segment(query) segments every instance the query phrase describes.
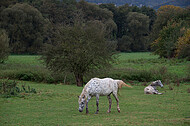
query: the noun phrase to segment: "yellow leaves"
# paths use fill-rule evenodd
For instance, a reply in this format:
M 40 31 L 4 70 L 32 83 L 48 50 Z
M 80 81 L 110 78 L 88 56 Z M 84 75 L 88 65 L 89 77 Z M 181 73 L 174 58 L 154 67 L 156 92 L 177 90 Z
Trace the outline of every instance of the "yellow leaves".
M 172 5 L 164 5 L 166 6 L 161 6 L 158 10 L 158 11 L 168 9 L 178 10 L 182 9 L 182 8 Z
M 176 6 L 170 5 L 164 5 L 166 6 L 162 6 L 158 9 L 157 13 L 158 17 L 160 15 L 166 14 L 170 14 L 168 16 L 171 14 L 175 14 L 180 13 L 184 11 L 184 9 Z
M 179 56 L 181 52 L 184 48 L 185 46 L 186 48 L 188 44 L 190 47 L 190 29 L 187 29 L 184 35 L 178 39 L 177 45 L 176 56 L 176 57 L 180 57 Z

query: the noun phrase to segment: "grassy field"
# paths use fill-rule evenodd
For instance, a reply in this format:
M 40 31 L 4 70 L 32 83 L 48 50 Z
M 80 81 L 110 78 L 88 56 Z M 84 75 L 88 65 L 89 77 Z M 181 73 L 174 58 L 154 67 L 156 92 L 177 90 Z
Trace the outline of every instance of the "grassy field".
M 112 68 L 108 70 L 104 70 L 99 73 L 91 74 L 87 76 L 85 76 L 84 81 L 86 82 L 91 78 L 95 76 L 98 77 L 110 77 L 124 80 L 129 81 L 138 81 L 142 82 L 146 81 L 147 82 L 159 79 L 165 81 L 173 81 L 171 82 L 180 81 L 190 81 L 190 67 L 190 61 L 173 59 L 169 60 L 165 59 L 160 59 L 155 55 L 151 55 L 151 53 L 147 52 L 143 53 L 120 53 L 118 56 L 118 60 L 113 64 L 113 68 Z M 36 55 L 31 56 L 25 55 L 11 55 L 5 64 L 0 64 L 0 78 L 7 78 L 19 80 L 30 81 L 50 83 L 61 83 L 66 82 L 67 84 L 71 84 L 75 83 L 73 76 L 71 74 L 67 74 L 66 79 L 67 80 L 64 80 L 65 76 L 64 74 L 58 74 L 52 73 L 48 70 L 45 67 L 42 63 L 43 62 L 39 60 L 40 56 L 34 56 Z
M 90 113 L 86 115 L 84 110 L 83 114 L 78 112 L 78 100 L 77 96 L 81 93 L 83 87 L 78 87 L 71 85 L 54 85 L 30 82 L 19 82 L 19 85 L 24 84 L 29 85 L 37 90 L 37 94 L 21 94 L 26 97 L 20 98 L 16 97 L 6 98 L 0 98 L 0 125 L 3 126 L 46 126 L 79 125 L 136 125 L 141 125 L 169 126 L 167 125 L 176 126 L 186 126 L 190 125 L 190 93 L 188 93 L 187 89 L 190 88 L 190 83 L 184 83 L 179 86 L 180 87 L 172 85 L 173 89 L 174 90 L 170 90 L 168 85 L 165 85 L 164 89 L 159 88 L 160 93 L 161 92 L 165 94 L 161 95 L 145 95 L 143 91 L 144 86 L 134 86 L 131 88 L 123 87 L 120 92 L 120 97 L 119 95 L 121 113 L 118 113 L 116 107 L 116 102 L 112 95 L 112 106 L 111 113 L 107 113 L 108 106 L 108 102 L 107 97 L 104 96 L 100 97 L 99 114 L 94 114 L 96 110 L 95 99 L 93 97 L 89 103 L 89 109 Z
M 155 55 L 150 54 L 152 53 L 146 52 L 144 53 L 120 53 L 118 59 L 118 63 L 116 64 L 114 64 L 114 68 L 117 69 L 130 69 L 145 70 L 150 70 L 160 68 L 166 68 L 168 72 L 174 74 L 179 77 L 184 77 L 186 76 L 188 71 L 187 70 L 188 65 L 190 65 L 190 62 L 182 59 L 183 60 L 173 59 L 169 60 L 162 58 L 164 59 L 159 59 L 159 56 Z
M 93 97 L 89 103 L 89 109 L 90 113 L 86 115 L 84 110 L 83 114 L 78 112 L 78 96 L 82 92 L 82 87 L 77 87 L 74 85 L 74 81 L 67 80 L 69 85 L 56 84 L 38 83 L 44 81 L 44 82 L 49 81 L 54 83 L 55 80 L 49 72 L 39 60 L 39 56 L 19 56 L 11 55 L 5 64 L 0 64 L 0 78 L 6 78 L 24 80 L 31 80 L 29 81 L 18 81 L 18 86 L 20 87 L 24 84 L 36 89 L 37 93 L 21 93 L 21 97 L 14 97 L 6 98 L 0 97 L 0 126 L 42 126 L 83 125 L 141 125 L 139 126 L 145 125 L 166 126 L 170 125 L 179 126 L 190 126 L 190 83 L 188 80 L 188 71 L 189 61 L 181 60 L 174 60 L 158 59 L 158 56 L 152 55 L 149 53 L 120 53 L 118 60 L 113 66 L 113 68 L 106 74 L 100 75 L 102 76 L 111 77 L 119 79 L 123 79 L 127 82 L 130 82 L 133 88 L 129 88 L 125 87 L 121 89 L 119 98 L 120 100 L 120 105 L 121 113 L 117 112 L 115 100 L 112 95 L 112 106 L 111 113 L 107 114 L 108 105 L 108 101 L 106 97 L 100 97 L 99 114 L 94 114 L 96 110 L 95 99 Z M 143 91 L 146 85 L 151 82 L 139 82 L 138 78 L 143 81 L 150 77 L 155 77 L 151 74 L 156 74 L 155 79 L 160 77 L 164 84 L 164 88 L 157 88 L 161 92 L 165 94 L 161 95 L 145 95 Z M 181 79 L 185 78 L 187 81 L 179 81 L 175 82 L 176 78 Z M 174 81 L 167 81 L 167 79 L 173 79 Z M 85 81 L 88 81 L 87 77 Z M 37 82 L 30 82 L 35 81 Z

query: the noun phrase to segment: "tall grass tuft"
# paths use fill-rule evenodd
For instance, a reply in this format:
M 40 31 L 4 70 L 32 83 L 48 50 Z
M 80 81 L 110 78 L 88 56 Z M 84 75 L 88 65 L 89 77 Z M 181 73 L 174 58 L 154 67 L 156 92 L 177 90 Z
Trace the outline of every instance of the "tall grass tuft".
M 37 93 L 36 90 L 37 89 L 32 88 L 29 86 L 26 87 L 25 84 L 21 86 L 21 87 L 20 89 L 18 85 L 17 87 L 17 82 L 15 80 L 13 81 L 7 79 L 5 80 L 0 80 L 0 96 L 6 98 L 12 97 L 12 96 L 16 97 L 14 96 L 19 97 L 24 97 L 24 96 L 23 94 L 28 93 Z M 21 94 L 22 92 L 22 95 Z

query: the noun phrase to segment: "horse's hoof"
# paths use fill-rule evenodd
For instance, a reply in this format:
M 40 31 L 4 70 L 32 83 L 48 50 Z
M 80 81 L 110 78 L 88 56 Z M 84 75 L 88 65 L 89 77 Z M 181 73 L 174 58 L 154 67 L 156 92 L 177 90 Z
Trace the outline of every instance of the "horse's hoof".
M 110 113 L 112 111 L 108 110 L 107 113 Z
M 119 114 L 120 113 L 120 109 L 118 109 Z

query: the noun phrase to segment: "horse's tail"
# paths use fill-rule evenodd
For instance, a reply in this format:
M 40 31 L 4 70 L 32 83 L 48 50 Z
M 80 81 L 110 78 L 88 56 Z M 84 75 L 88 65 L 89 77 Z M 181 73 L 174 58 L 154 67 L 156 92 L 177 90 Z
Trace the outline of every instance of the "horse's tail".
M 118 84 L 118 88 L 121 89 L 123 85 L 124 86 L 132 88 L 130 85 L 128 85 L 121 80 L 120 80 L 116 83 Z

